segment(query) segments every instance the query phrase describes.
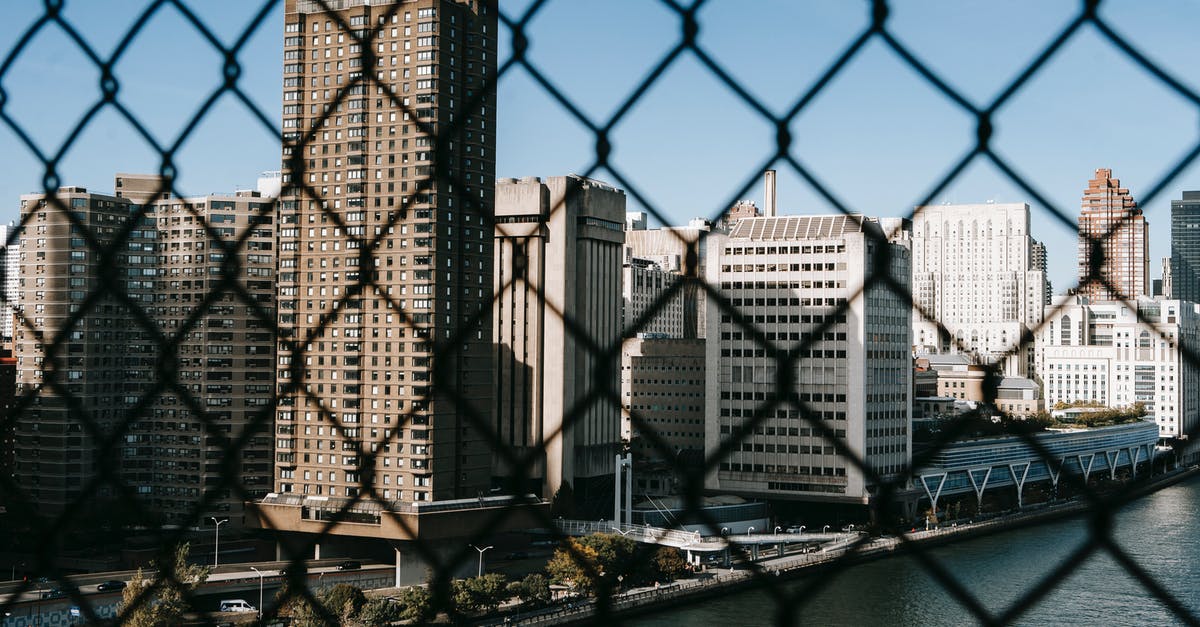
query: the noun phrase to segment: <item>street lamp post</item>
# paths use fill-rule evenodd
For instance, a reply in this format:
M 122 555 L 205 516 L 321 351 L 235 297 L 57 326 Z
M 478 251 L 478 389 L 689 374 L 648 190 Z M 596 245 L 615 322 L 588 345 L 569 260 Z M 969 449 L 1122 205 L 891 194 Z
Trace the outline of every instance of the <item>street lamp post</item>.
M 799 528 L 799 533 L 802 535 L 806 527 L 802 525 Z
M 781 526 L 776 526 L 774 529 L 774 533 L 776 534 L 780 534 L 779 533 L 782 528 Z
M 751 527 L 748 527 L 747 535 L 748 539 L 749 539 L 751 535 L 755 528 L 753 526 L 749 526 Z
M 209 518 L 215 523 L 214 531 L 215 535 L 214 544 L 214 562 L 213 564 L 214 568 L 218 565 L 219 559 L 219 529 L 220 525 L 229 521 L 229 519 L 222 519 L 218 521 L 214 516 Z
M 623 536 L 625 536 L 634 531 L 633 529 L 627 530 L 622 530 L 616 527 L 611 527 L 613 531 L 615 531 L 619 533 Z
M 826 533 L 830 525 L 825 525 L 824 527 L 823 525 L 822 532 L 823 534 Z
M 480 548 L 472 544 L 470 546 L 479 552 L 479 559 L 477 573 L 477 577 L 482 577 L 482 568 L 483 554 L 488 550 L 494 548 L 494 547 L 490 545 L 482 548 Z
M 258 613 L 258 617 L 261 618 L 263 614 L 263 591 L 264 573 L 260 571 L 255 567 L 251 565 L 251 569 L 257 573 L 259 577 L 260 581 L 260 586 L 259 603 L 257 607 Z

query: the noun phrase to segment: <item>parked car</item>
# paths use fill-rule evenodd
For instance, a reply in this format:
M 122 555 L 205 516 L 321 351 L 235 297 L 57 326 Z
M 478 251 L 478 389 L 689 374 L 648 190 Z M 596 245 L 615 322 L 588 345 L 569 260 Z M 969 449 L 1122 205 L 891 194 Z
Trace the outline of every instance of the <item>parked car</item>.
M 350 570 L 356 570 L 361 568 L 362 566 L 360 562 L 351 560 L 341 562 L 337 566 L 337 570 L 341 571 Z
M 219 608 L 219 612 L 254 612 L 258 610 L 246 601 L 242 599 L 227 599 L 220 601 Z
M 127 585 L 126 581 L 116 580 L 109 580 L 97 585 L 97 591 L 101 592 L 110 591 L 119 591 L 124 589 Z

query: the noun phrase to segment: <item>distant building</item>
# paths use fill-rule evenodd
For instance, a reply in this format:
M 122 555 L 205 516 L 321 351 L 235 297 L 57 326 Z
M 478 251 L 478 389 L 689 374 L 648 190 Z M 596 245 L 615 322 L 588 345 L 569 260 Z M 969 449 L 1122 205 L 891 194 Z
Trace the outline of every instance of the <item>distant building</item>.
M 93 506 L 117 497 L 111 481 L 92 482 L 109 471 L 165 522 L 193 522 L 202 499 L 205 511 L 224 515 L 240 526 L 244 498 L 264 496 L 272 487 L 274 384 L 275 204 L 252 191 L 181 199 L 155 192 L 166 185 L 151 175 L 119 175 L 123 197 L 103 195 L 75 187 L 61 187 L 53 197 L 35 193 L 20 198 L 26 245 L 22 248 L 20 302 L 30 328 L 17 328 L 15 342 L 20 391 L 36 398 L 16 419 L 15 475 L 43 514 L 69 509 L 86 491 Z M 109 246 L 132 219 L 137 222 L 111 257 L 91 247 L 67 219 L 67 211 L 88 228 L 100 247 Z M 164 367 L 175 375 L 179 388 L 155 386 Z M 237 293 L 225 286 L 221 267 L 235 266 Z M 232 471 L 246 492 L 236 492 L 227 483 Z M 116 279 L 126 297 L 102 287 Z M 124 429 L 119 446 L 103 438 Z M 241 442 L 235 460 L 229 459 L 234 442 Z M 242 244 L 227 252 L 222 241 Z M 75 325 L 66 326 L 73 315 L 81 316 Z
M 1171 254 L 1169 266 L 1164 263 L 1164 268 L 1170 267 L 1170 291 L 1165 293 L 1166 297 L 1193 302 L 1200 302 L 1200 191 L 1183 191 L 1181 199 L 1171 200 Z
M 706 249 L 703 240 L 711 231 L 710 225 L 703 221 L 694 220 L 687 226 L 672 226 L 655 229 L 633 229 L 626 232 L 626 262 L 632 264 L 634 259 L 655 264 L 658 270 L 679 277 L 694 277 L 700 280 L 705 280 L 705 261 Z M 695 282 L 686 282 L 674 293 L 664 310 L 683 313 L 682 328 L 677 337 L 693 338 L 704 336 L 704 294 Z M 630 301 L 651 302 L 644 288 L 640 289 L 636 284 L 623 287 Z M 655 332 L 657 329 L 633 329 L 628 325 L 637 318 L 627 316 L 624 334 L 630 338 L 640 332 Z M 695 260 L 694 267 L 688 265 L 690 258 Z
M 18 308 L 21 240 L 19 230 L 13 225 L 0 225 L 0 344 L 11 349 Z
M 619 390 L 620 371 L 605 365 L 605 351 L 618 349 L 621 336 L 622 308 L 621 288 L 625 206 L 625 192 L 596 181 L 574 175 L 545 178 L 501 179 L 496 189 L 494 338 L 495 380 L 494 424 L 500 440 L 519 456 L 537 454 L 540 461 L 526 474 L 497 458 L 493 468 L 494 479 L 501 484 L 520 472 L 532 481 L 522 489 L 551 498 L 568 482 L 577 498 L 586 503 L 611 493 L 614 458 L 620 450 L 621 410 L 602 396 Z
M 1185 359 L 1179 345 L 1200 346 L 1200 306 L 1186 301 L 1141 298 L 1135 301 L 1136 309 L 1123 302 L 1089 303 L 1085 297 L 1075 295 L 1054 312 L 1037 336 L 1038 367 L 1045 391 L 1045 407 L 1052 410 L 1056 404 L 1084 401 L 1115 408 L 1143 404 L 1147 415 L 1157 424 L 1162 438 L 1186 439 L 1188 433 L 1200 426 L 1200 369 Z
M 1084 191 L 1078 225 L 1078 258 L 1079 294 L 1088 297 L 1091 302 L 1111 300 L 1133 300 L 1150 294 L 1149 249 L 1149 231 L 1147 221 L 1128 189 L 1120 187 L 1120 180 L 1113 177 L 1111 169 L 1102 168 L 1095 171 L 1095 176 Z M 1097 264 L 1095 280 L 1090 279 L 1093 263 Z
M 884 477 L 899 477 L 911 460 L 910 399 L 912 381 L 910 305 L 880 282 L 863 287 L 882 255 L 887 255 L 886 272 L 903 288 L 910 275 L 908 248 L 888 242 L 878 223 L 855 215 L 743 218 L 728 235 L 714 234 L 708 238 L 708 276 L 745 320 L 739 320 L 712 301 L 708 306 L 706 418 L 706 453 L 713 456 L 724 441 L 741 432 L 768 400 L 782 400 L 705 479 L 708 490 L 747 496 L 866 504 L 874 488 L 859 468 L 836 450 L 815 426 L 820 424 Z M 800 350 L 793 385 L 785 388 L 771 347 Z M 757 339 L 750 324 L 768 344 Z
M 914 341 L 918 353 L 966 353 L 974 364 L 1002 363 L 1002 373 L 1013 377 L 1027 374 L 1032 352 L 1020 343 L 1022 336 L 1041 322 L 1049 288 L 1044 270 L 1038 267 L 1037 247 L 1029 232 L 1030 209 L 1026 203 L 1004 204 L 936 205 L 918 207 L 912 221 Z
M 661 335 L 678 338 L 684 338 L 687 322 L 695 322 L 695 301 L 680 296 L 686 286 L 675 286 L 682 279 L 678 273 L 666 271 L 654 261 L 633 257 L 630 248 L 626 247 L 622 278 L 623 314 L 623 334 L 627 336 L 644 334 Z M 644 315 L 651 316 L 645 323 L 635 327 Z M 668 294 L 671 288 L 678 290 L 675 294 Z
M 705 443 L 705 340 L 643 336 L 624 340 L 622 348 L 622 391 L 623 407 L 622 438 L 629 441 L 636 456 L 642 459 L 657 459 L 672 458 L 685 450 L 702 454 Z M 638 423 L 646 429 L 652 430 L 667 450 L 654 446 Z M 632 420 L 635 414 L 639 421 Z

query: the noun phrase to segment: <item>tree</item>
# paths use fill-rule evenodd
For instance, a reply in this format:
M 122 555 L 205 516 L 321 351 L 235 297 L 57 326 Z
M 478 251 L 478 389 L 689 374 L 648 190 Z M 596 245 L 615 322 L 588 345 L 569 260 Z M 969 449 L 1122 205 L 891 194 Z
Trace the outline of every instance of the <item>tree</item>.
M 657 549 L 652 560 L 653 567 L 657 574 L 663 579 L 670 581 L 675 579 L 681 576 L 687 572 L 687 564 L 680 554 L 679 550 L 671 547 L 662 546 Z
M 520 581 L 511 582 L 507 587 L 508 595 L 518 597 L 526 607 L 539 607 L 549 604 L 551 598 L 549 578 L 540 573 L 531 573 Z
M 411 621 L 421 621 L 429 618 L 431 599 L 429 591 L 423 587 L 409 587 L 400 591 L 396 598 L 399 606 L 400 620 Z
M 564 541 L 563 546 L 557 549 L 546 567 L 552 582 L 572 585 L 574 590 L 581 594 L 589 595 L 593 592 L 597 580 L 602 570 L 596 550 L 592 547 L 583 545 L 578 539 L 570 538 Z
M 337 584 L 324 593 L 321 598 L 322 604 L 332 615 L 341 617 L 344 623 L 348 622 L 357 616 L 362 607 L 366 602 L 366 598 L 362 590 L 349 584 Z
M 496 609 L 507 597 L 505 576 L 498 573 L 490 573 L 482 576 L 461 580 L 454 580 L 452 587 L 452 596 L 456 610 L 460 612 L 487 612 Z
M 209 567 L 187 564 L 191 546 L 186 543 L 177 546 L 172 553 L 160 559 L 156 559 L 152 565 L 158 576 L 151 581 L 140 568 L 122 594 L 122 601 L 119 608 L 122 624 L 134 627 L 160 627 L 180 624 L 184 613 L 191 610 L 187 597 L 207 579 L 210 571 Z
M 387 625 L 402 620 L 402 606 L 398 603 L 385 598 L 376 598 L 367 601 L 358 613 L 358 620 L 362 625 L 371 626 Z

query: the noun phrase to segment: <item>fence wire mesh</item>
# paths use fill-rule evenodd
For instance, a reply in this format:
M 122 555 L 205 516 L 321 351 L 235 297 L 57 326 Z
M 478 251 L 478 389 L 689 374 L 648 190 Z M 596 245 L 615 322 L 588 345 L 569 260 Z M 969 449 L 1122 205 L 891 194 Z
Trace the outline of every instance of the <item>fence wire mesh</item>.
M 613 160 L 613 131 L 676 62 L 690 56 L 752 112 L 777 129 L 774 151 L 711 218 L 718 223 L 767 169 L 788 169 L 846 217 L 859 213 L 804 164 L 790 126 L 871 42 L 880 44 L 942 96 L 976 121 L 972 146 L 930 186 L 917 207 L 929 205 L 975 162 L 991 164 L 1053 219 L 1074 230 L 1076 221 L 993 149 L 994 127 L 1007 105 L 1080 33 L 1089 29 L 1172 92 L 1200 111 L 1200 97 L 1115 31 L 1099 14 L 1099 0 L 1083 1 L 1076 16 L 1044 45 L 994 100 L 977 104 L 920 58 L 889 29 L 889 2 L 864 3 L 871 21 L 781 113 L 760 101 L 698 41 L 705 3 L 660 2 L 678 19 L 677 40 L 607 119 L 595 119 L 531 60 L 530 23 L 551 1 L 537 0 L 519 14 L 486 0 L 478 11 L 492 25 L 484 84 L 465 99 L 461 114 L 447 125 L 427 121 L 403 93 L 369 71 L 359 73 L 285 143 L 284 170 L 294 176 L 280 203 L 263 202 L 250 212 L 260 217 L 239 233 L 225 228 L 196 207 L 185 212 L 224 258 L 200 301 L 168 325 L 119 272 L 122 258 L 156 217 L 147 202 L 107 228 L 97 228 L 64 197 L 58 167 L 83 133 L 103 111 L 118 114 L 161 156 L 160 181 L 150 196 L 181 196 L 171 182 L 179 175 L 175 158 L 219 100 L 237 100 L 270 134 L 281 134 L 279 123 L 254 103 L 240 85 L 243 46 L 281 6 L 281 0 L 266 0 L 232 45 L 226 45 L 184 0 L 152 1 L 109 55 L 90 45 L 85 24 L 72 22 L 62 0 L 46 0 L 43 14 L 8 49 L 0 69 L 0 119 L 22 144 L 7 151 L 15 159 L 20 151 L 44 164 L 42 205 L 22 212 L 20 228 L 10 234 L 8 245 L 30 236 L 47 214 L 65 221 L 102 269 L 58 328 L 46 328 L 23 301 L 16 303 L 19 341 L 44 345 L 45 371 L 39 385 L 22 388 L 5 420 L 19 447 L 39 446 L 28 422 L 53 398 L 64 405 L 68 423 L 96 444 L 92 470 L 56 513 L 39 509 L 36 486 L 18 483 L 11 474 L 0 475 L 0 490 L 10 518 L 21 517 L 24 546 L 32 562 L 21 566 L 30 577 L 13 587 L 0 609 L 11 613 L 46 585 L 61 589 L 86 623 L 141 623 L 143 613 L 168 604 L 199 605 L 176 546 L 193 538 L 188 529 L 206 526 L 221 500 L 257 501 L 263 487 L 245 485 L 241 462 L 249 450 L 274 440 L 279 409 L 296 401 L 318 407 L 319 425 L 346 428 L 319 392 L 305 384 L 312 342 L 353 310 L 364 294 L 374 293 L 407 329 L 426 324 L 391 298 L 386 279 L 361 271 L 310 325 L 282 321 L 284 294 L 271 285 L 269 301 L 245 278 L 255 225 L 286 229 L 287 199 L 317 203 L 322 223 L 337 228 L 364 268 L 377 267 L 391 228 L 408 224 L 415 209 L 404 207 L 378 221 L 374 236 L 356 228 L 343 210 L 328 207 L 322 187 L 306 182 L 306 150 L 359 85 L 379 94 L 433 140 L 434 154 L 445 154 L 467 129 L 472 115 L 506 107 L 495 99 L 496 86 L 511 74 L 523 72 L 594 138 L 594 161 L 581 174 L 609 179 L 664 225 L 673 222 Z M 657 425 L 639 409 L 625 407 L 612 379 L 621 370 L 622 340 L 593 336 L 587 321 L 547 305 L 575 342 L 599 364 L 589 388 L 563 415 L 564 430 L 591 406 L 606 405 L 625 413 L 647 446 L 667 461 L 678 478 L 684 511 L 717 536 L 723 525 L 702 507 L 705 480 L 779 410 L 798 412 L 801 421 L 876 486 L 875 509 L 888 510 L 918 481 L 913 472 L 970 431 L 974 412 L 953 421 L 899 473 L 883 476 L 847 444 L 808 403 L 794 394 L 797 366 L 847 309 L 846 301 L 824 317 L 801 342 L 786 343 L 769 336 L 699 265 L 707 233 L 683 243 L 688 251 L 680 277 L 636 320 L 626 321 L 625 338 L 642 330 L 686 289 L 702 292 L 712 314 L 726 316 L 776 362 L 776 389 L 703 460 L 702 472 L 685 466 Z M 134 489 L 123 467 L 123 450 L 164 397 L 177 399 L 204 438 L 204 450 L 219 452 L 216 475 L 161 537 L 149 585 L 127 597 L 117 615 L 103 614 L 69 575 L 59 553 L 100 492 L 127 523 L 162 521 L 154 501 Z M 223 80 L 170 143 L 160 143 L 121 97 L 116 68 L 156 12 L 177 10 L 223 60 Z M 1183 624 L 1199 622 L 1176 596 L 1113 538 L 1111 521 L 1117 508 L 1136 494 L 1136 483 L 1100 491 L 1077 474 L 1063 473 L 1063 481 L 1087 503 L 1090 539 L 1005 609 L 994 613 L 925 547 L 901 533 L 897 539 L 972 618 L 983 624 L 1009 624 L 1020 618 L 1092 555 L 1106 553 Z M 206 321 L 226 302 L 246 308 L 245 321 L 269 334 L 278 376 L 270 402 L 247 411 L 241 432 L 230 432 L 195 386 L 180 376 L 190 335 L 207 331 Z M 47 30 L 61 31 L 94 64 L 102 79 L 94 102 L 79 120 L 61 120 L 67 139 L 47 149 L 6 110 L 5 80 L 33 38 Z M 73 336 L 102 311 L 123 314 L 122 342 L 146 347 L 151 379 L 136 382 L 126 407 L 102 420 L 70 377 Z M 469 388 L 453 371 L 462 364 L 457 348 L 491 323 L 492 303 L 461 314 L 444 335 L 427 338 L 431 378 L 421 397 L 451 404 L 493 455 L 516 473 L 509 490 L 518 495 L 545 450 L 518 451 L 507 445 L 486 410 L 469 401 Z M 410 547 L 428 563 L 431 601 L 413 616 L 423 622 L 447 611 L 455 622 L 474 620 L 455 609 L 454 576 L 473 563 L 489 529 L 524 509 L 500 507 L 485 514 L 489 523 L 448 553 L 415 541 Z M 308 551 L 365 508 L 398 509 L 375 479 L 380 450 L 403 445 L 393 433 L 373 449 L 365 439 L 345 439 L 340 447 L 355 457 L 360 484 L 305 542 Z M 833 578 L 815 578 L 798 585 L 753 561 L 746 562 L 750 585 L 769 593 L 778 624 L 803 623 L 804 608 Z M 286 593 L 264 606 L 266 622 L 306 604 L 311 623 L 342 624 L 340 609 L 326 605 L 298 559 L 288 567 Z M 596 600 L 584 619 L 604 624 L 655 610 L 654 606 L 624 607 L 620 579 L 601 572 L 580 544 L 562 546 L 596 582 Z M 376 3 L 383 19 L 367 25 L 343 22 L 343 0 L 311 0 L 309 8 L 334 15 L 337 30 L 359 44 L 361 66 L 376 67 L 375 40 L 408 3 Z M 920 311 L 907 278 L 892 276 L 885 233 L 870 233 L 880 251 L 861 291 L 882 290 L 917 308 L 913 315 L 937 322 L 934 312 Z M 443 185 L 477 190 L 494 182 L 494 170 L 478 177 L 436 158 L 411 193 L 428 194 Z M 1093 252 L 1087 281 L 1121 293 L 1102 270 L 1106 241 L 1122 226 L 1116 224 L 1087 244 Z M 497 224 L 489 195 L 480 194 L 458 210 L 477 216 L 482 233 L 505 235 L 509 225 Z M 1144 206 L 1159 197 L 1200 154 L 1199 143 L 1163 173 L 1140 200 Z M 511 260 L 511 281 L 489 292 L 491 299 L 527 280 L 527 257 Z M 1016 433 L 1054 471 L 1065 465 L 1029 432 Z M 835 573 L 850 567 L 869 539 L 863 535 L 830 565 Z M 1002 362 L 986 364 L 985 400 L 994 406 Z M 558 541 L 567 538 L 547 510 L 533 510 L 539 527 Z M 505 29 L 512 46 L 496 64 L 495 27 Z M 1018 356 L 1032 344 L 1040 326 L 1013 343 L 1008 356 Z M 420 401 L 401 417 L 400 427 L 419 425 Z M 1194 346 L 1178 345 L 1187 364 L 1200 368 Z M 651 545 L 640 545 L 635 560 L 651 560 Z M 1169 342 L 1150 321 L 1140 320 L 1145 330 Z M 21 268 L 28 274 L 40 261 L 27 258 Z M 1126 305 L 1137 311 L 1136 296 L 1128 295 Z

